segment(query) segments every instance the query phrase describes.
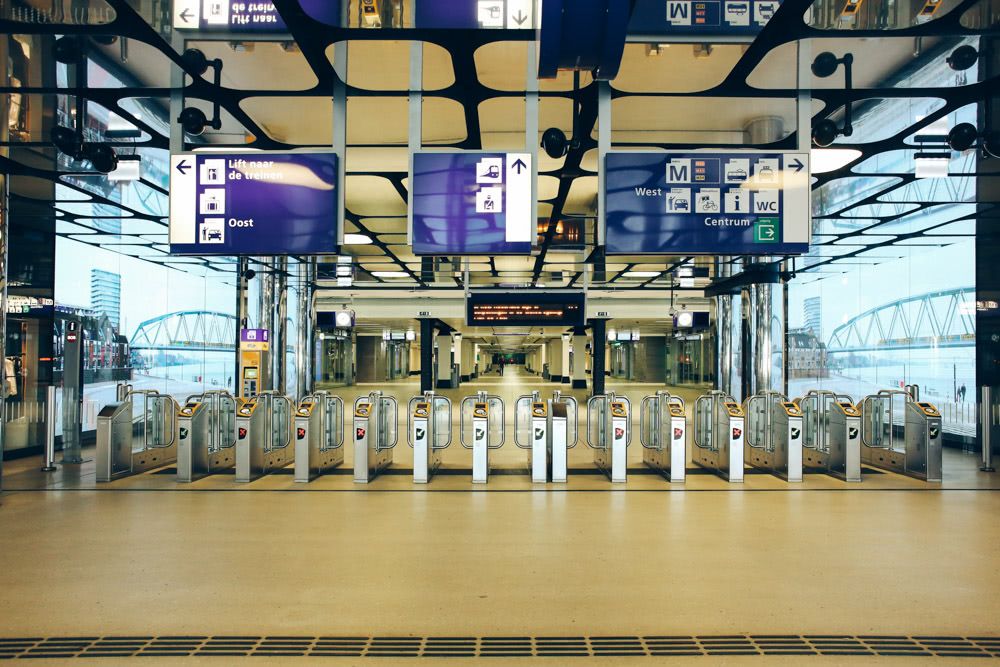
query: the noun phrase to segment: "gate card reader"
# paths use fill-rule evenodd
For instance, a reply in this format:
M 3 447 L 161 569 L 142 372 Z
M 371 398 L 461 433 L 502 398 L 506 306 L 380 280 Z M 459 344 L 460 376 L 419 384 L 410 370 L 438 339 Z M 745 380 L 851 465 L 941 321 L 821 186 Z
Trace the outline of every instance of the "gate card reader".
M 661 390 L 654 395 L 645 397 L 640 406 L 640 439 L 643 446 L 643 460 L 646 465 L 663 475 L 671 482 L 684 482 L 686 473 L 686 446 L 687 422 L 684 401 L 679 397 L 673 396 L 666 391 Z
M 397 445 L 396 426 L 397 404 L 394 398 L 383 395 L 381 391 L 373 391 L 367 396 L 360 397 L 355 401 L 353 426 L 354 438 L 354 482 L 359 483 L 368 483 L 393 462 L 393 448 Z
M 531 447 L 529 451 L 529 464 L 533 483 L 544 483 L 548 481 L 548 463 L 549 435 L 547 402 L 537 401 L 531 403 L 530 437 Z
M 803 478 L 803 414 L 798 406 L 776 391 L 764 390 L 747 399 L 743 406 L 746 415 L 745 454 L 746 462 L 752 466 L 776 475 L 790 482 L 801 482 Z
M 720 390 L 714 390 L 696 399 L 695 408 L 695 416 L 692 458 L 695 463 L 719 475 L 731 483 L 742 483 L 744 479 L 744 458 L 745 414 L 741 406 L 730 396 Z
M 592 396 L 588 401 L 588 414 L 587 443 L 594 451 L 594 461 L 596 466 L 607 474 L 612 483 L 625 483 L 627 479 L 627 448 L 631 440 L 629 420 L 629 405 L 627 399 L 608 392 L 608 394 Z
M 344 462 L 344 407 L 341 399 L 324 391 L 319 391 L 314 395 L 305 397 L 300 403 L 295 416 L 295 482 L 305 483 L 331 471 Z
M 473 483 L 487 483 L 489 474 L 489 468 L 488 407 L 486 402 L 475 402 L 473 408 L 472 422 L 473 426 Z

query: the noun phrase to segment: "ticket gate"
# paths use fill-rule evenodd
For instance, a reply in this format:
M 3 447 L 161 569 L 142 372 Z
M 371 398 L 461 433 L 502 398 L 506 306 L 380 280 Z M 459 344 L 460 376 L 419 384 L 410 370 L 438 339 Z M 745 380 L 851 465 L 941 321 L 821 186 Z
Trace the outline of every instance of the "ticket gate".
M 814 469 L 850 482 L 861 482 L 861 448 L 860 443 L 861 413 L 849 396 L 825 390 L 814 390 L 796 401 L 803 413 L 803 464 L 806 469 Z
M 567 479 L 567 452 L 576 446 L 578 439 L 578 404 L 575 398 L 563 395 L 556 389 L 550 399 L 542 400 L 538 391 L 519 397 L 515 405 L 515 424 L 514 441 L 517 446 L 528 451 L 528 466 L 534 483 L 565 483 Z
M 747 399 L 743 405 L 746 418 L 745 445 L 744 451 L 745 462 L 753 467 L 772 473 L 789 482 L 803 482 L 803 413 L 798 405 L 779 392 L 765 390 Z
M 883 390 L 862 400 L 861 459 L 864 464 L 932 482 L 940 482 L 942 478 L 942 421 L 940 413 L 931 403 L 919 401 L 915 393 L 899 390 Z
M 384 395 L 382 391 L 376 389 L 367 396 L 359 397 L 354 404 L 354 482 L 359 483 L 369 483 L 382 471 L 391 465 L 393 460 L 393 450 L 398 441 L 397 425 L 398 405 L 395 398 Z
M 243 402 L 226 391 L 216 390 L 188 397 L 178 415 L 177 481 L 185 483 L 235 466 L 235 450 L 237 439 L 236 415 Z
M 612 483 L 626 483 L 627 449 L 631 442 L 631 408 L 629 400 L 625 397 L 610 392 L 605 394 L 592 396 L 587 403 L 587 443 L 594 451 L 594 461 L 598 468 L 607 474 Z
M 684 400 L 661 389 L 654 395 L 643 398 L 640 407 L 640 441 L 643 447 L 643 459 L 645 464 L 667 477 L 670 482 L 685 482 L 687 456 L 686 448 L 687 423 Z
M 499 396 L 487 394 L 484 390 L 473 396 L 469 396 L 462 400 L 460 415 L 460 439 L 463 447 L 473 451 L 472 483 L 487 483 L 490 471 L 489 456 L 490 450 L 501 448 L 505 440 L 505 404 Z
M 447 398 L 431 391 L 427 391 L 421 396 L 412 398 L 409 402 L 407 412 L 408 416 L 407 431 L 408 443 L 413 450 L 413 483 L 428 483 L 441 464 L 441 456 L 440 451 L 450 446 L 452 438 L 452 402 Z
M 344 462 L 344 405 L 342 399 L 325 391 L 318 391 L 312 395 L 307 396 L 300 402 L 295 415 L 295 425 L 294 478 L 296 482 L 307 482 L 331 471 Z
M 150 390 L 135 390 L 129 385 L 121 384 L 116 388 L 116 401 L 104 407 L 97 416 L 97 482 L 105 482 L 150 470 L 175 461 L 177 456 L 178 406 L 172 397 Z
M 237 412 L 236 475 L 236 482 L 246 483 L 285 467 L 294 459 L 293 434 L 293 416 L 295 409 L 292 399 L 273 391 L 262 391 L 243 404 Z
M 714 390 L 696 399 L 695 405 L 692 459 L 694 463 L 714 472 L 730 483 L 741 483 L 744 479 L 744 449 L 745 415 L 741 406 L 735 399 L 723 391 Z

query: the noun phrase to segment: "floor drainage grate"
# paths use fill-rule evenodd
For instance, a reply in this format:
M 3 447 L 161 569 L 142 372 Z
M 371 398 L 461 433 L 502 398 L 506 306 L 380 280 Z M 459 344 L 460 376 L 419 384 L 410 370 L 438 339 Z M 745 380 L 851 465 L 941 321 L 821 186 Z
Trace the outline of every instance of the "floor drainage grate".
M 551 658 L 587 657 L 742 656 L 839 656 L 960 657 L 1000 658 L 1000 637 L 827 635 L 564 636 L 431 637 L 411 636 L 184 636 L 31 637 L 21 638 L 0 638 L 0 660 L 44 658 L 199 657 L 301 656 L 320 657 L 428 657 L 528 657 Z

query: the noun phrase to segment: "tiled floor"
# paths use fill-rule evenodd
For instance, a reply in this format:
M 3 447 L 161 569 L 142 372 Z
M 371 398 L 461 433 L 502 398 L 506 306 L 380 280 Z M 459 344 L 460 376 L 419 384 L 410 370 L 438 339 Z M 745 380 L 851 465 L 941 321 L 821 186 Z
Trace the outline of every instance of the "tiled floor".
M 0 638 L 72 636 L 211 636 L 640 637 L 734 635 L 802 635 L 999 636 L 1000 627 L 1000 497 L 997 476 L 978 473 L 975 457 L 948 451 L 944 484 L 927 484 L 888 473 L 867 476 L 861 484 L 849 485 L 818 474 L 795 486 L 766 475 L 748 475 L 744 485 L 730 485 L 710 475 L 693 475 L 681 486 L 648 474 L 632 474 L 627 485 L 613 488 L 601 475 L 577 474 L 563 487 L 533 487 L 525 475 L 496 475 L 486 487 L 473 487 L 467 475 L 441 475 L 428 486 L 414 486 L 407 475 L 385 475 L 368 486 L 356 485 L 344 474 L 296 485 L 288 475 L 275 475 L 241 486 L 226 474 L 179 486 L 170 475 L 141 475 L 96 487 L 91 466 L 65 467 L 45 479 L 32 459 L 7 464 L 0 501 Z M 711 656 L 698 664 L 858 664 L 905 659 L 869 657 Z M 527 380 L 511 376 L 479 382 L 509 400 L 523 391 Z M 227 664 L 221 658 L 148 658 L 139 664 Z M 525 454 L 506 445 L 493 462 L 503 468 L 520 466 Z M 445 460 L 450 467 L 469 468 L 468 451 L 453 445 Z M 649 657 L 587 657 L 593 664 L 656 662 Z M 303 658 L 257 657 L 252 664 L 302 664 Z M 572 467 L 587 467 L 590 454 L 582 444 L 573 451 Z M 403 399 L 416 390 L 413 382 L 391 387 Z M 628 386 L 628 395 L 637 398 L 656 387 Z M 409 467 L 410 451 L 401 444 L 399 466 Z M 101 659 L 74 658 L 71 664 L 101 664 Z M 642 455 L 636 444 L 629 453 L 636 466 Z M 354 665 L 350 657 L 323 659 Z

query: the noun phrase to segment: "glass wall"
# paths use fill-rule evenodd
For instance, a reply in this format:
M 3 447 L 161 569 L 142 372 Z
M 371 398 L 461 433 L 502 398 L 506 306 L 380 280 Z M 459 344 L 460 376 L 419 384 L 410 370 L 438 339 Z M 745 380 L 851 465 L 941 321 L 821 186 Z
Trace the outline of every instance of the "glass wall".
M 814 194 L 814 245 L 807 256 L 798 260 L 799 274 L 789 285 L 789 393 L 797 397 L 816 387 L 850 394 L 856 401 L 881 389 L 919 385 L 921 397 L 938 405 L 943 412 L 946 435 L 975 436 L 975 178 L 959 176 L 917 179 L 903 185 L 899 178 L 857 176 L 833 181 Z M 856 123 L 855 136 L 889 135 L 930 114 L 941 101 L 887 100 L 868 108 Z M 877 156 L 855 167 L 856 173 L 914 173 L 914 150 L 899 150 Z M 976 77 L 975 72 L 955 73 L 938 57 L 907 77 L 906 85 L 956 86 L 956 76 Z M 950 174 L 975 173 L 976 152 L 952 155 Z M 947 116 L 947 128 L 961 122 L 977 123 L 975 104 Z M 849 208 L 871 195 L 879 195 L 875 203 Z M 865 238 L 849 236 L 828 242 L 844 232 L 854 232 Z M 833 263 L 824 263 L 831 257 L 843 258 Z

